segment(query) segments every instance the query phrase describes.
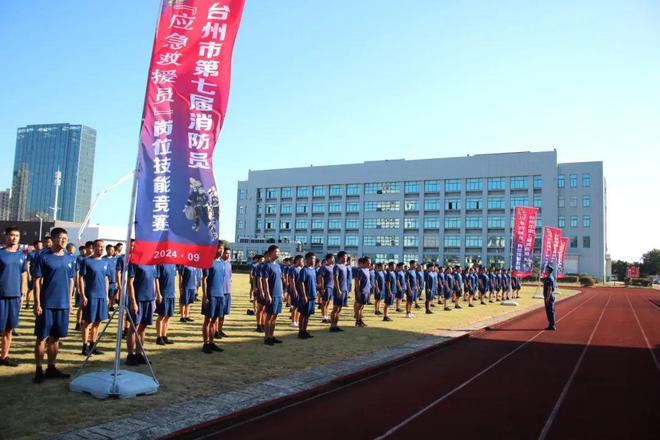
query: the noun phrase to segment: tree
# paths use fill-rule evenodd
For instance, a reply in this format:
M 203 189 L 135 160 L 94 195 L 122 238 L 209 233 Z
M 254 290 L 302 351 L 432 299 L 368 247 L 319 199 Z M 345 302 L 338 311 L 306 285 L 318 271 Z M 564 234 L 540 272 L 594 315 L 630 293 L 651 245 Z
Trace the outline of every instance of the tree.
M 623 280 L 625 279 L 627 275 L 626 270 L 627 272 L 627 267 L 631 264 L 627 262 L 622 260 L 616 260 L 612 262 L 612 274 L 616 276 L 618 280 Z
M 654 249 L 642 255 L 642 260 L 641 271 L 645 276 L 651 275 L 655 275 L 660 274 L 660 249 Z

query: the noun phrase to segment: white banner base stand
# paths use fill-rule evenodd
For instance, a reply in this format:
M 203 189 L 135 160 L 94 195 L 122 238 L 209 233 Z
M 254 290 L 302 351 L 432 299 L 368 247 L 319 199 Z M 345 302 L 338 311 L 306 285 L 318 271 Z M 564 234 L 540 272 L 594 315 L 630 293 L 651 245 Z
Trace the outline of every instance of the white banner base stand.
M 119 370 L 115 382 L 114 379 L 114 370 L 110 369 L 81 375 L 72 380 L 69 385 L 70 392 L 89 393 L 94 397 L 100 399 L 105 399 L 112 397 L 121 399 L 132 398 L 141 395 L 147 395 L 154 394 L 158 391 L 159 383 L 153 377 L 127 370 Z M 113 391 L 113 381 L 115 386 Z
M 513 300 L 505 300 L 500 303 L 500 305 L 507 306 L 518 306 L 519 304 L 519 303 Z
M 535 299 L 544 299 L 544 296 L 541 294 L 536 294 L 532 297 Z

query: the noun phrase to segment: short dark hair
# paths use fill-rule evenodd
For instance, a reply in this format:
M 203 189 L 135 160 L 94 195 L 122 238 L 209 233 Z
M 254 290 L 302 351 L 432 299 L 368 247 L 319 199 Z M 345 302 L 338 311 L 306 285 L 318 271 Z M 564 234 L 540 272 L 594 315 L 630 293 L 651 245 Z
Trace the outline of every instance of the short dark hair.
M 325 260 L 328 260 L 334 258 L 334 254 L 330 253 L 325 256 Z
M 345 256 L 347 256 L 347 253 L 345 251 L 341 251 L 337 253 L 337 258 L 339 259 Z
M 46 234 L 43 238 L 44 242 L 46 240 L 52 240 L 52 238 L 51 234 Z M 58 229 L 62 229 L 60 228 L 55 228 Z
M 20 236 L 20 230 L 15 226 L 10 226 L 5 229 L 5 234 L 8 235 L 12 232 L 16 231 L 17 232 L 18 232 Z
M 273 244 L 269 246 L 266 252 L 266 253 L 270 254 L 272 252 L 279 249 L 279 247 L 277 245 Z
M 305 255 L 305 259 L 307 259 L 315 257 L 315 253 L 313 252 L 307 252 Z
M 85 248 L 85 246 L 82 246 L 82 245 L 77 248 L 80 250 L 84 250 Z
M 123 245 L 123 243 L 121 242 L 119 242 L 115 244 L 115 247 L 122 247 Z
M 57 228 L 53 228 L 50 232 L 50 237 L 48 236 L 45 238 L 50 238 L 54 236 L 58 236 L 62 234 L 64 234 L 68 235 L 68 233 L 64 228 L 56 227 Z
M 85 247 L 89 247 L 94 245 L 94 241 L 86 241 L 85 243 Z
M 42 242 L 41 240 L 37 240 L 33 242 L 33 246 L 35 246 L 40 243 L 42 243 Z
M 111 244 L 109 244 L 105 246 L 106 251 L 111 248 L 115 249 L 113 248 L 115 247 Z
M 96 246 L 99 242 L 103 243 L 105 241 L 102 239 L 97 239 L 92 242 L 93 247 L 94 246 Z
M 409 263 L 411 265 L 416 264 L 416 260 L 412 259 L 414 260 L 410 260 Z

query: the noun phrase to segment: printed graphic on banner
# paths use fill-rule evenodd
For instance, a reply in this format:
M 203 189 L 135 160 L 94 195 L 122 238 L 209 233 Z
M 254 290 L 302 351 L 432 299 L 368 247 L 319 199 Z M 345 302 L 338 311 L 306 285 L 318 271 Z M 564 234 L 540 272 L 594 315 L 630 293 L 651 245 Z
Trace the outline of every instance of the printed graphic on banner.
M 558 252 L 561 240 L 562 230 L 558 228 L 548 227 L 543 227 L 543 238 L 541 252 L 541 264 L 540 268 L 541 272 L 541 278 L 545 277 L 544 270 L 549 265 L 555 270 L 555 274 L 558 274 Z
M 626 272 L 626 276 L 629 278 L 639 278 L 640 276 L 640 268 L 635 266 L 628 266 Z
M 534 266 L 534 246 L 536 234 L 536 227 L 538 212 L 538 208 L 522 207 L 519 206 L 515 208 L 514 216 L 514 224 L 512 242 L 511 266 L 514 276 L 519 277 L 524 277 L 532 274 Z
M 138 162 L 135 245 L 130 261 L 141 264 L 184 264 L 199 267 L 209 267 L 215 254 L 219 231 L 219 198 L 213 172 L 213 151 L 224 120 L 229 93 L 232 52 L 245 0 L 163 0 L 149 71 Z
M 557 274 L 557 278 L 565 278 L 565 257 L 569 242 L 569 237 L 560 237 L 559 248 L 558 246 Z

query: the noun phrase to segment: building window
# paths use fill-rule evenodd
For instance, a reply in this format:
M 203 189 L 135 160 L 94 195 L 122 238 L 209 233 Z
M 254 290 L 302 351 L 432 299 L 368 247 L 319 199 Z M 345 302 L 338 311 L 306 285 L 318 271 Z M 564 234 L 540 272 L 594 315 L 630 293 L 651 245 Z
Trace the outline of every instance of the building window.
M 521 206 L 525 207 L 528 206 L 528 198 L 526 197 L 511 197 L 511 208 L 513 208 L 517 206 Z
M 304 219 L 296 219 L 295 224 L 295 228 L 298 229 L 307 229 L 308 225 L 308 220 Z
M 590 236 L 583 236 L 583 248 L 590 248 Z
M 525 176 L 519 176 L 515 177 L 511 177 L 510 182 L 510 186 L 512 190 L 528 189 L 528 178 Z
M 271 220 L 267 220 L 266 222 L 265 220 L 265 230 L 274 230 L 275 228 L 275 222 Z
M 541 189 L 542 187 L 542 176 L 538 175 L 534 176 L 533 177 L 533 188 L 536 189 Z
M 359 212 L 360 208 L 360 206 L 359 202 L 347 202 L 346 205 L 346 212 L 355 213 Z
M 440 227 L 440 219 L 437 217 L 425 217 L 424 220 L 424 228 L 429 229 L 439 229 Z
M 460 247 L 461 243 L 460 236 L 450 235 L 446 235 L 444 238 L 444 247 L 449 248 L 453 248 Z
M 423 237 L 423 247 L 426 248 L 438 248 L 440 245 L 440 239 L 438 235 L 425 234 Z
M 399 256 L 398 254 L 376 253 L 375 256 L 375 262 L 380 262 L 384 263 L 389 262 L 398 262 L 399 260 Z
M 482 228 L 482 217 L 467 217 L 466 220 L 466 228 L 473 229 Z
M 347 196 L 352 196 L 359 195 L 360 193 L 360 185 L 356 184 L 350 184 L 346 186 L 348 187 L 347 188 L 346 192 Z
M 313 186 L 313 196 L 316 197 L 321 197 L 325 196 L 325 187 L 323 186 Z
M 311 238 L 311 244 L 312 246 L 317 245 L 321 245 L 321 247 L 324 243 L 324 237 L 319 235 L 312 235 Z
M 483 188 L 482 179 L 474 178 L 470 178 L 466 180 L 466 191 L 482 191 Z
M 295 237 L 295 241 L 300 243 L 301 245 L 306 246 L 308 242 L 308 237 L 303 235 L 296 235 Z
M 445 201 L 445 210 L 451 211 L 455 211 L 460 210 L 460 199 L 448 199 L 446 200 Z
M 266 207 L 266 214 L 276 214 L 276 205 L 272 204 L 267 204 Z
M 440 208 L 440 201 L 437 199 L 426 199 L 424 202 L 424 210 L 427 211 L 438 211 Z
M 391 235 L 386 235 L 370 236 L 368 235 L 363 237 L 363 244 L 366 246 L 379 246 L 377 247 L 386 246 L 399 246 L 399 236 Z
M 280 235 L 279 240 L 283 243 L 289 243 L 290 241 L 290 239 L 288 235 Z
M 359 242 L 358 236 L 354 235 L 346 235 L 345 238 L 345 246 L 350 247 L 357 247 Z
M 470 198 L 466 199 L 466 209 L 469 210 L 478 210 L 482 209 L 482 200 L 477 198 Z
M 245 229 L 245 220 L 239 220 L 238 223 L 238 229 Z
M 570 174 L 570 187 L 573 188 L 577 188 L 577 181 L 578 179 L 577 174 Z
M 476 247 L 481 248 L 482 246 L 482 237 L 478 235 L 467 235 L 465 239 L 465 247 L 472 247 L 472 248 Z
M 487 220 L 487 224 L 488 228 L 505 228 L 505 220 L 503 216 L 488 216 Z
M 417 235 L 404 235 L 404 246 L 409 247 L 417 247 L 419 244 L 419 239 Z
M 571 216 L 570 219 L 570 227 L 573 228 L 577 228 L 578 226 L 578 217 L 576 216 Z
M 341 185 L 330 185 L 329 190 L 329 195 L 332 196 L 341 196 L 342 194 L 342 189 Z
M 247 196 L 247 191 L 244 189 L 240 189 L 239 192 L 239 200 L 246 200 Z
M 504 190 L 506 186 L 506 179 L 503 177 L 491 177 L 493 178 L 488 178 L 488 190 Z
M 590 228 L 591 226 L 591 216 L 589 215 L 584 215 L 583 218 L 583 228 Z
M 281 190 L 281 197 L 284 198 L 291 198 L 292 196 L 292 188 L 290 187 L 283 187 Z
M 263 205 L 259 204 L 258 206 L 257 204 L 257 214 L 259 215 L 263 213 Z
M 266 191 L 266 198 L 269 199 L 273 199 L 278 197 L 278 189 L 274 188 L 267 188 Z
M 325 228 L 325 221 L 322 219 L 313 219 L 311 223 L 311 226 L 312 230 L 321 230 Z
M 588 173 L 584 173 L 582 176 L 582 186 L 585 188 L 589 188 L 590 186 L 590 174 Z
M 328 205 L 328 210 L 330 213 L 334 213 L 341 212 L 341 203 L 339 202 L 330 202 Z
M 537 216 L 537 220 L 536 224 L 537 228 L 543 227 L 543 221 L 542 216 Z
M 406 253 L 404 254 L 403 255 L 403 259 L 402 261 L 406 262 L 406 263 L 414 260 L 421 264 L 421 263 L 419 260 L 419 256 L 418 254 L 410 253 Z
M 399 219 L 395 218 L 370 218 L 368 219 L 364 219 L 364 224 L 363 222 L 364 229 L 399 229 Z
M 308 205 L 304 203 L 297 203 L 296 206 L 296 213 L 300 214 L 304 214 L 308 212 Z
M 242 206 L 239 206 L 239 213 L 240 215 L 244 215 L 246 212 L 246 207 L 244 205 L 240 205 Z
M 341 229 L 341 220 L 339 219 L 329 219 L 328 222 L 328 229 Z
M 336 235 L 329 235 L 328 238 L 328 246 L 340 246 L 341 240 L 340 241 L 340 236 Z
M 291 228 L 291 222 L 288 220 L 284 220 L 286 221 L 281 221 L 280 225 L 280 229 L 285 230 L 290 230 Z
M 573 196 L 569 197 L 569 206 L 572 208 L 576 208 L 577 206 L 577 198 L 576 196 Z
M 558 207 L 560 208 L 564 208 L 565 206 L 565 198 L 563 197 L 559 197 L 558 200 Z
M 405 201 L 404 202 L 404 210 L 407 211 L 419 211 L 419 201 L 415 200 L 407 200 Z
M 504 200 L 503 198 L 495 197 L 489 197 L 488 200 L 488 209 L 504 209 L 505 205 Z
M 582 204 L 583 208 L 587 208 L 591 207 L 591 199 L 590 195 L 584 195 L 582 200 Z
M 564 227 L 565 229 L 566 225 L 565 216 L 559 216 L 558 219 L 558 227 L 563 229 Z
M 365 184 L 365 194 L 387 194 L 400 193 L 400 183 L 396 182 L 389 182 L 385 183 L 371 183 Z
M 562 173 L 562 175 L 558 175 L 558 188 L 565 188 L 565 177 Z
M 419 193 L 419 184 L 418 182 L 414 182 L 410 181 L 412 182 L 405 182 L 404 187 L 404 191 L 406 194 L 415 193 Z
M 365 212 L 379 212 L 400 211 L 400 201 L 367 201 L 363 203 Z
M 404 229 L 415 229 L 419 227 L 419 219 L 416 217 L 407 217 L 405 218 L 404 219 Z
M 460 218 L 458 217 L 445 217 L 444 224 L 445 229 L 459 229 L 460 227 Z
M 440 190 L 440 182 L 438 181 L 425 181 L 424 185 L 424 189 L 426 193 L 438 193 Z
M 505 247 L 505 238 L 502 236 L 489 236 L 488 239 L 487 243 L 487 247 L 490 249 L 500 249 Z
M 297 187 L 296 194 L 297 197 L 308 197 L 309 195 L 309 187 Z
M 570 238 L 570 248 L 577 248 L 578 246 L 578 237 L 576 236 Z
M 456 179 L 453 179 L 449 180 L 445 180 L 445 192 L 460 192 L 461 190 L 461 184 L 460 180 Z
M 323 203 L 313 203 L 312 206 L 312 212 L 315 213 L 324 213 L 325 211 L 325 204 Z
M 291 212 L 291 204 L 287 204 L 289 203 L 280 205 L 280 213 L 283 214 L 290 214 Z
M 534 197 L 533 200 L 533 207 L 538 208 L 542 208 L 542 198 L 540 197 Z
M 357 219 L 347 219 L 346 222 L 346 229 L 349 230 L 359 229 L 359 220 Z

